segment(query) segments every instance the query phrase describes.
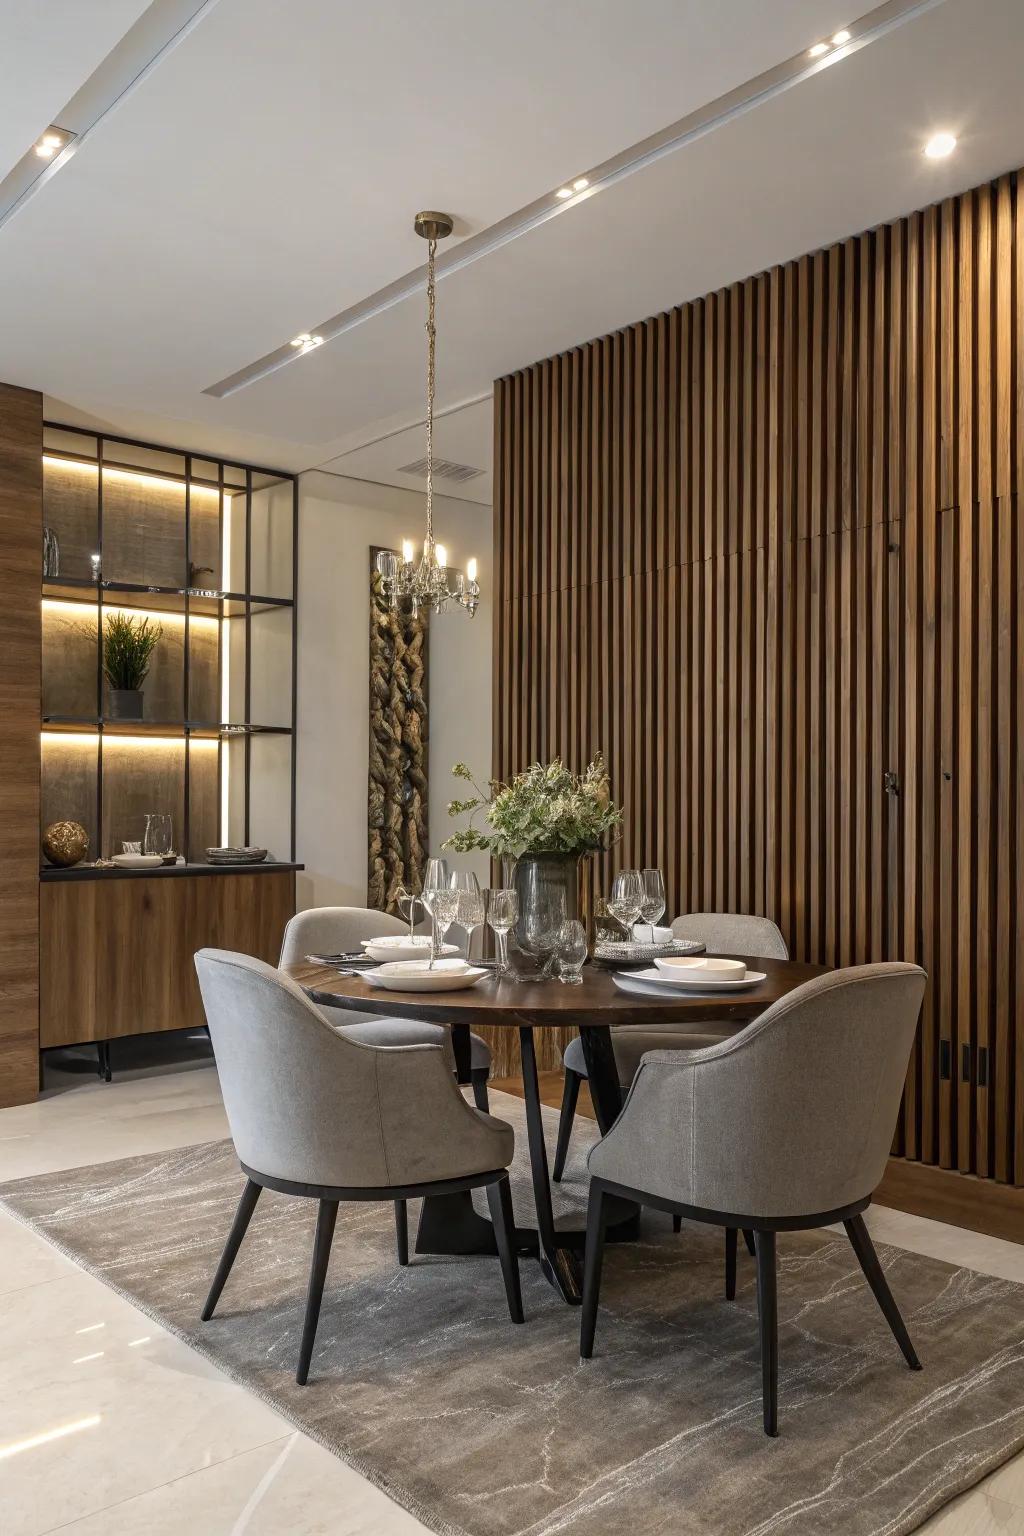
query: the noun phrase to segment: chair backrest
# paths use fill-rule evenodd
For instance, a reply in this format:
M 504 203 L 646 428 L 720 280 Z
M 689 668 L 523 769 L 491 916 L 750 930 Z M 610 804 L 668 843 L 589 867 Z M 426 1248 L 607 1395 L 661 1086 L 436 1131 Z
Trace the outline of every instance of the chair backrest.
M 307 955 L 313 953 L 346 953 L 360 949 L 363 940 L 371 937 L 397 935 L 407 931 L 407 926 L 400 918 L 372 909 L 341 906 L 310 908 L 295 914 L 286 925 L 279 962 L 282 967 L 301 964 Z
M 377 1051 L 333 1031 L 296 983 L 260 960 L 223 950 L 203 949 L 194 957 L 230 1129 L 240 1161 L 256 1172 L 304 1184 L 386 1185 L 388 1176 L 377 1096 Z
M 895 1128 L 906 1072 L 924 994 L 926 974 L 914 964 L 880 963 L 830 972 L 795 989 L 732 1039 L 691 1057 L 692 1080 L 675 1085 L 692 1144 L 693 1204 L 716 1210 L 774 1217 L 815 1214 L 838 1209 L 871 1195 L 883 1175 Z M 671 1061 L 667 1053 L 650 1063 Z
M 732 954 L 774 959 L 788 959 L 788 950 L 783 935 L 776 924 L 770 919 L 756 915 L 702 912 L 682 915 L 673 920 L 671 925 L 674 936 L 695 939 L 704 943 L 709 953 L 727 955 Z

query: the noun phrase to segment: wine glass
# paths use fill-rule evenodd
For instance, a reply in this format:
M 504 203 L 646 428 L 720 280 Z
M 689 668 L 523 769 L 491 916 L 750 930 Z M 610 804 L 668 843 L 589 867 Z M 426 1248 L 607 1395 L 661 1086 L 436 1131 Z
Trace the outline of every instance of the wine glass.
M 434 917 L 434 903 L 437 893 L 447 891 L 449 886 L 449 871 L 446 859 L 431 858 L 427 862 L 424 874 L 421 897 L 424 907 L 431 917 L 432 925 L 432 950 L 436 945 L 436 921 Z
M 645 868 L 641 873 L 641 880 L 643 891 L 643 902 L 640 915 L 650 928 L 650 942 L 654 942 L 654 926 L 664 914 L 666 907 L 666 897 L 664 881 L 661 871 L 655 868 Z
M 615 878 L 611 895 L 607 904 L 609 912 L 625 927 L 628 939 L 632 938 L 633 928 L 639 917 L 643 906 L 644 894 L 641 875 L 638 870 L 622 870 Z
M 507 976 L 511 973 L 508 958 L 508 933 L 516 925 L 519 915 L 518 893 L 511 889 L 489 889 L 486 894 L 486 920 L 495 935 L 498 953 L 496 971 L 499 976 Z
M 449 889 L 435 889 L 431 906 L 432 930 L 431 956 L 428 969 L 432 969 L 433 965 L 442 955 L 445 936 L 458 914 L 459 892 Z
M 450 878 L 450 888 L 458 893 L 457 923 L 467 932 L 466 959 L 470 959 L 473 943 L 474 931 L 484 923 L 486 912 L 484 899 L 476 875 L 468 871 L 455 871 Z
M 395 895 L 395 901 L 399 914 L 409 925 L 409 938 L 412 943 L 415 938 L 415 926 L 417 909 L 422 909 L 424 904 L 421 896 L 403 886 L 398 886 Z
M 563 923 L 557 936 L 557 956 L 558 978 L 561 983 L 569 985 L 581 984 L 582 980 L 581 972 L 587 956 L 588 949 L 586 931 L 581 921 L 570 920 Z

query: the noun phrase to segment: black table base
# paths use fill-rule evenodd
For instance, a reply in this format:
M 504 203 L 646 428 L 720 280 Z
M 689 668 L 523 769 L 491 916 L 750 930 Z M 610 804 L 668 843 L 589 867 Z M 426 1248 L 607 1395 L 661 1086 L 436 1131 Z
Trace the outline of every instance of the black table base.
M 515 1227 L 515 1240 L 519 1255 L 538 1258 L 543 1275 L 568 1305 L 580 1305 L 582 1297 L 582 1257 L 585 1244 L 585 1226 L 575 1228 L 555 1227 L 550 1180 L 532 1026 L 521 1026 L 520 1037 L 528 1137 L 537 1227 Z M 492 1223 L 474 1209 L 471 1194 L 462 1193 L 424 1199 L 416 1242 L 416 1253 L 457 1255 L 497 1253 Z M 591 1091 L 600 1130 L 605 1134 L 621 1109 L 621 1096 L 608 1027 L 592 1026 L 581 1031 Z M 607 1241 L 635 1241 L 639 1233 L 639 1208 L 630 1201 L 616 1201 L 607 1230 Z M 453 1025 L 453 1040 L 457 1062 L 468 1056 L 468 1026 Z

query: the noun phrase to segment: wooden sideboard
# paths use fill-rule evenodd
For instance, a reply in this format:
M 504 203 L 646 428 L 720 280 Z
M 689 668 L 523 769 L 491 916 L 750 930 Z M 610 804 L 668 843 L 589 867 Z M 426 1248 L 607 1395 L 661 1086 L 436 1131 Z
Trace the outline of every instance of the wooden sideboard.
M 200 1026 L 205 1020 L 193 964 L 194 951 L 207 946 L 236 950 L 276 964 L 285 926 L 295 907 L 295 864 L 254 869 L 163 871 L 151 875 L 80 872 L 41 882 L 40 1043 L 41 1049 Z

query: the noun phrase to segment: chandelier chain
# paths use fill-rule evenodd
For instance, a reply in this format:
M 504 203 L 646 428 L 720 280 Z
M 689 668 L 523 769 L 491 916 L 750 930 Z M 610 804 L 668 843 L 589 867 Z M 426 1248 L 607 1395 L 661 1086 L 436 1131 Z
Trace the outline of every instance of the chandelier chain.
M 426 331 L 428 340 L 427 375 L 426 460 L 426 539 L 424 554 L 433 550 L 432 503 L 433 437 L 433 417 L 435 388 L 436 308 L 435 261 L 437 239 L 431 238 L 428 244 L 427 285 L 427 310 Z

